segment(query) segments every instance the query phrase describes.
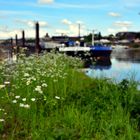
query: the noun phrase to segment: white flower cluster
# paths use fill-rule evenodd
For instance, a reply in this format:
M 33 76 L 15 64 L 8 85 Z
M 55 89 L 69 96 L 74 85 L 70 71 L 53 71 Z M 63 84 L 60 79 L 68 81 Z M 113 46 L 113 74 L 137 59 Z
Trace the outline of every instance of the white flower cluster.
M 24 73 L 24 77 L 29 77 L 30 75 L 28 73 Z
M 47 87 L 48 86 L 45 82 L 44 84 L 43 82 L 42 87 Z
M 4 85 L 0 85 L 0 89 L 4 88 L 6 86 Z
M 59 96 L 55 96 L 56 99 L 60 100 L 60 97 Z
M 31 105 L 27 104 L 20 103 L 19 106 L 25 108 L 30 108 L 30 106 Z
M 36 86 L 35 91 L 36 91 L 41 94 L 43 94 L 43 92 L 41 88 L 41 86 Z
M 27 104 L 23 103 L 19 103 L 19 107 L 25 108 L 29 109 L 27 108 L 30 108 L 30 105 L 26 103 Z M 18 95 L 14 97 L 16 98 L 13 100 L 12 101 L 13 104 L 17 104 L 15 103 L 19 102 L 18 99 L 22 98 Z M 19 101 L 26 102 L 28 100 L 25 98 L 23 98 Z M 29 99 L 33 102 L 35 102 L 37 100 L 34 98 Z M 2 110 L 1 108 L 0 111 Z

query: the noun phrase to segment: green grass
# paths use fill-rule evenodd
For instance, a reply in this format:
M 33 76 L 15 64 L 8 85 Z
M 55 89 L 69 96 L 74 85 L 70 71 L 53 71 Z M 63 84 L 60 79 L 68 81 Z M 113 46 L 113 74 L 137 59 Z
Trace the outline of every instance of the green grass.
M 19 59 L 17 63 L 10 65 L 6 63 L 2 63 L 0 67 L 0 85 L 5 85 L 5 87 L 0 86 L 0 139 L 13 140 L 85 140 L 140 140 L 140 94 L 137 90 L 137 84 L 133 81 L 125 79 L 118 84 L 104 79 L 92 79 L 88 77 L 83 73 L 77 70 L 83 66 L 81 60 L 69 57 L 62 54 L 55 54 L 51 53 L 40 56 L 32 56 L 27 58 L 23 56 Z M 9 84 L 3 83 L 7 81 L 11 82 Z

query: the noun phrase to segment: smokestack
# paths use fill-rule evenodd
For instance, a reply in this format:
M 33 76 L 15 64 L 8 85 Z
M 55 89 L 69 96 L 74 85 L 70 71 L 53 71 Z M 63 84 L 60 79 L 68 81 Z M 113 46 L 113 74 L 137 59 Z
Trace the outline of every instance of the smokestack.
M 23 29 L 22 34 L 22 47 L 25 47 L 25 33 Z
M 39 44 L 40 41 L 39 36 L 39 23 L 37 21 L 36 26 L 36 41 L 35 39 L 36 47 L 36 53 L 40 53 L 41 52 L 41 48 Z

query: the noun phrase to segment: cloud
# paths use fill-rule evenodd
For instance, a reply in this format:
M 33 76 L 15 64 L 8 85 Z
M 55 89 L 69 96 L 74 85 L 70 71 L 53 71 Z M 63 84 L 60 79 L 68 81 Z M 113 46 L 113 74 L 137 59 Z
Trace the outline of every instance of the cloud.
M 120 28 L 108 28 L 107 31 L 108 34 L 114 34 L 114 35 L 119 32 L 127 32 L 128 30 L 128 28 L 126 27 L 122 27 Z
M 133 25 L 134 24 L 130 21 L 118 21 L 114 22 L 112 27 L 107 29 L 107 32 L 110 34 L 116 34 L 118 32 L 125 32 L 129 31 L 129 30 Z
M 53 0 L 38 0 L 38 3 L 41 4 L 51 4 L 55 1 Z
M 2 25 L 4 26 L 0 26 L 0 31 L 3 32 L 8 32 L 9 30 L 7 25 Z
M 107 14 L 109 14 L 109 16 L 116 17 L 120 17 L 121 15 L 119 13 L 111 12 Z
M 66 19 L 63 19 L 61 22 L 64 24 L 68 25 L 72 24 L 72 22 Z
M 85 30 L 85 26 L 84 22 L 80 21 L 76 21 L 74 22 L 70 21 L 67 19 L 63 19 L 61 22 L 66 25 L 67 25 L 67 29 L 57 29 L 54 31 L 58 34 L 59 33 L 60 34 L 64 33 L 62 34 L 73 36 L 78 36 L 79 34 L 79 23 L 81 25 L 80 28 L 80 34 L 83 35 L 86 33 Z
M 0 15 L 3 16 L 15 15 L 19 15 L 23 16 L 26 15 L 30 15 L 35 16 L 35 14 L 31 11 L 26 11 L 28 10 L 22 11 L 18 10 L 20 11 L 12 10 L 0 10 Z
M 112 28 L 108 28 L 107 31 L 109 34 L 114 34 L 118 32 L 116 29 Z
M 16 19 L 15 22 L 26 25 L 29 27 L 34 28 L 35 26 L 36 21 L 34 21 L 30 20 L 32 21 L 28 20 Z M 49 24 L 45 21 L 39 21 L 40 28 L 41 27 L 47 27 L 48 25 Z
M 63 34 L 67 35 L 68 34 L 68 30 L 61 29 L 57 29 L 56 28 L 55 33 L 59 34 Z
M 75 22 L 78 24 L 83 24 L 83 22 L 79 20 Z
M 3 39 L 12 38 L 10 37 L 15 38 L 16 33 L 17 34 L 19 39 L 20 38 L 22 37 L 22 30 L 18 29 L 14 29 L 12 30 L 8 30 L 10 31 L 6 32 L 3 30 L 4 31 L 0 31 L 0 38 Z M 26 29 L 24 30 L 25 32 L 25 38 L 35 38 L 35 29 Z M 40 29 L 40 37 L 44 37 L 47 31 L 43 29 Z
M 120 27 L 131 27 L 132 26 L 132 22 L 130 21 L 116 21 L 114 24 L 115 26 Z
M 45 28 L 43 27 L 48 27 L 48 23 L 45 21 L 39 21 L 39 23 L 40 27 Z

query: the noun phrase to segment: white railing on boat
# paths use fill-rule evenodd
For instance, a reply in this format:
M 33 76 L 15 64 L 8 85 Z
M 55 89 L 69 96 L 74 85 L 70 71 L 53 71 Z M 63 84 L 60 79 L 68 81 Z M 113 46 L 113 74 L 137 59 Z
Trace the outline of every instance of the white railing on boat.
M 82 47 L 78 46 L 76 47 L 60 47 L 59 50 L 60 52 L 71 51 L 90 51 L 90 48 L 88 47 Z

